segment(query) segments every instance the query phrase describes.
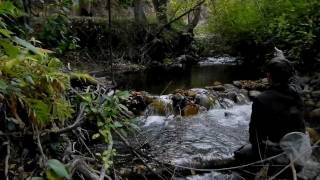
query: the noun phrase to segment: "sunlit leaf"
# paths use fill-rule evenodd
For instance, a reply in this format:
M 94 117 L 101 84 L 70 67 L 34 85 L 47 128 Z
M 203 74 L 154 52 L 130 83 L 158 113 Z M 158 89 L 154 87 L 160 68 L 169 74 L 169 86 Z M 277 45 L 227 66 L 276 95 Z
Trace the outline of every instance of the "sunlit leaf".
M 113 125 L 114 125 L 115 128 L 120 128 L 124 126 L 120 123 L 121 122 L 116 121 L 115 121 Z
M 13 33 L 10 31 L 6 29 L 0 29 L 0 34 L 1 34 L 6 37 L 9 38 L 10 38 Z

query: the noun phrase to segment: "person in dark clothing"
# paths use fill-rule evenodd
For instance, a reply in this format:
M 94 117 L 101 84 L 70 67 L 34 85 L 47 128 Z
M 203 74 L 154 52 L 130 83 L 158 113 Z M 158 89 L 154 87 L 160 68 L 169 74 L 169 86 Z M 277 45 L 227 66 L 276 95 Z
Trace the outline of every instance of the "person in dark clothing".
M 270 87 L 269 89 L 262 93 L 253 100 L 251 118 L 249 126 L 249 140 L 250 144 L 244 146 L 235 152 L 235 159 L 244 162 L 261 160 L 278 154 L 283 152 L 279 144 L 281 139 L 287 134 L 293 132 L 298 132 L 305 133 L 306 129 L 303 114 L 304 114 L 303 110 L 304 108 L 302 99 L 297 84 L 293 83 L 294 79 L 294 69 L 290 62 L 283 57 L 276 57 L 267 63 L 266 68 L 267 76 Z
M 267 76 L 270 86 L 268 90 L 264 92 L 253 100 L 251 120 L 249 126 L 249 140 L 252 146 L 253 152 L 262 156 L 267 156 L 274 153 L 268 151 L 266 144 L 267 141 L 277 144 L 283 136 L 291 132 L 300 132 L 305 133 L 306 130 L 303 115 L 303 102 L 298 89 L 297 84 L 293 84 L 290 80 L 294 77 L 294 71 L 290 62 L 283 58 L 275 58 L 266 64 L 266 68 Z

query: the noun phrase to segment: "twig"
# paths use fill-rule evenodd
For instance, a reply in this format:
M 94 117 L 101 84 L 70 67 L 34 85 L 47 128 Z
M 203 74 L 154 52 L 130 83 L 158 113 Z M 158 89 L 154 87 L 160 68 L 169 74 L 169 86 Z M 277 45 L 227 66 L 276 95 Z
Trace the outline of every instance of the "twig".
M 294 163 L 290 157 L 290 163 L 293 177 L 293 180 L 297 180 L 297 176 L 295 166 L 294 168 Z
M 137 151 L 133 148 L 132 147 L 129 142 L 128 142 L 126 138 L 125 139 L 117 129 L 113 128 L 114 131 L 120 138 L 124 143 L 131 151 L 135 156 L 139 158 L 146 167 L 155 175 L 162 180 L 164 180 L 164 178 L 153 170 L 145 161 Z
M 291 167 L 294 162 L 300 158 L 303 154 L 307 152 L 308 151 L 303 151 L 305 152 L 302 152 L 299 156 L 292 160 L 290 160 L 290 163 L 277 173 L 268 180 L 272 180 L 274 179 L 278 176 L 288 168 Z M 317 147 L 317 146 L 320 142 L 320 140 L 319 140 L 311 147 L 313 148 Z
M 32 127 L 35 132 L 36 132 L 37 144 L 41 154 L 42 158 L 42 164 L 40 165 L 44 166 L 47 159 L 45 154 L 44 153 L 41 143 L 40 136 L 40 134 L 38 130 L 38 127 L 33 125 L 32 123 Z
M 185 169 L 193 170 L 195 171 L 206 172 L 219 171 L 223 171 L 239 169 L 251 166 L 252 165 L 253 165 L 265 162 L 276 158 L 282 155 L 284 155 L 284 153 L 280 153 L 280 154 L 274 156 L 258 161 L 247 164 L 236 166 L 225 168 L 209 169 L 204 169 L 188 167 L 180 165 L 175 165 L 168 163 L 163 163 L 165 164 L 180 168 Z
M 174 81 L 171 80 L 163 90 L 160 94 L 160 96 L 163 95 L 164 92 L 167 91 L 167 90 L 172 83 Z
M 92 157 L 92 158 L 96 160 L 95 156 L 94 155 L 90 149 L 86 144 L 84 140 L 80 137 L 79 138 L 81 142 L 85 147 L 89 153 Z M 76 133 L 75 132 L 75 134 L 76 134 Z
M 91 168 L 81 159 L 76 159 L 78 160 L 73 161 L 71 166 L 72 168 L 72 172 L 77 171 L 77 172 L 83 174 L 81 175 L 85 176 L 85 179 L 90 180 L 98 180 L 99 178 L 99 176 L 97 174 L 93 173 Z
M 83 115 L 85 107 L 86 106 L 82 105 L 80 106 L 80 110 L 74 123 L 71 125 L 67 127 L 57 130 L 51 130 L 46 132 L 49 133 L 62 134 L 70 131 L 80 126 L 82 122 L 80 121 L 83 119 Z
M 5 143 L 7 146 L 7 154 L 5 158 L 5 172 L 4 170 L 5 178 L 7 180 L 9 180 L 8 172 L 9 170 L 9 166 L 10 152 L 10 140 L 9 140 Z
M 171 180 L 173 180 L 175 176 L 176 169 L 175 167 L 172 175 Z
M 105 169 L 103 165 L 100 171 L 100 173 L 99 180 L 103 180 L 105 176 Z

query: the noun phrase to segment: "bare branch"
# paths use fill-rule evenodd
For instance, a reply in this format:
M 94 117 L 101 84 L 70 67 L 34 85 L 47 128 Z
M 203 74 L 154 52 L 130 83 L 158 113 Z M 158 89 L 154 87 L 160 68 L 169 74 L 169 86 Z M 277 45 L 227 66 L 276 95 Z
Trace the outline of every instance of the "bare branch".
M 84 117 L 83 117 L 85 106 L 83 105 L 84 106 L 80 106 L 80 110 L 74 123 L 71 125 L 67 127 L 57 130 L 53 130 L 45 131 L 44 135 L 45 134 L 52 133 L 57 134 L 61 134 L 71 131 L 80 126 Z
M 5 172 L 4 170 L 5 178 L 7 180 L 9 180 L 8 172 L 9 170 L 9 166 L 10 152 L 10 140 L 9 140 L 3 144 L 6 144 L 7 146 L 7 154 L 5 158 Z

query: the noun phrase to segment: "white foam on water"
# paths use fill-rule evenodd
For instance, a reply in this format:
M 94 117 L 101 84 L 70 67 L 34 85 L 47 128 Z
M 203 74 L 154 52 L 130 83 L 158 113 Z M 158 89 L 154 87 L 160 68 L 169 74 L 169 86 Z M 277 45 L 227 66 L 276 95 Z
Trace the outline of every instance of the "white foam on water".
M 164 116 L 148 116 L 145 120 L 145 124 L 142 126 L 147 127 L 151 125 L 164 125 L 165 123 L 165 121 L 166 117 Z
M 220 124 L 224 126 L 236 127 L 240 125 L 245 125 L 249 124 L 251 113 L 251 108 L 252 104 L 247 104 L 245 105 L 240 105 L 234 106 L 230 108 L 226 109 L 213 109 L 209 111 L 208 110 L 208 115 L 210 118 L 211 119 L 215 119 Z

